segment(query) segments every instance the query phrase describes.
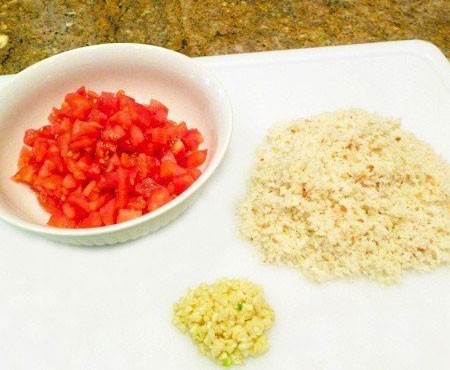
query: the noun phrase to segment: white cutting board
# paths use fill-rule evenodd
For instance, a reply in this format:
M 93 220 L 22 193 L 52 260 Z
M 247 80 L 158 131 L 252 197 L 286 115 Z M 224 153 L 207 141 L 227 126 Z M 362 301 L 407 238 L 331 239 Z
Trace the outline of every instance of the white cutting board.
M 198 353 L 188 337 L 180 333 L 171 323 L 172 304 L 191 287 L 223 277 L 246 277 L 264 286 L 267 298 L 276 312 L 276 322 L 270 333 L 271 350 L 261 358 L 247 360 L 247 369 L 450 369 L 450 269 L 422 275 L 408 274 L 401 286 L 383 287 L 365 280 L 333 282 L 321 285 L 310 283 L 297 270 L 263 265 L 260 261 L 256 248 L 237 237 L 234 213 L 237 201 L 243 194 L 256 147 L 271 124 L 338 108 L 359 107 L 384 115 L 400 117 L 406 127 L 431 144 L 450 161 L 450 66 L 444 56 L 432 45 L 418 41 L 386 43 L 199 58 L 200 62 L 215 72 L 229 92 L 235 115 L 233 137 L 228 155 L 220 170 L 195 205 L 179 219 L 156 233 L 123 245 L 108 247 L 76 247 L 56 244 L 0 223 L 0 369 L 60 370 L 213 369 L 218 367 Z M 3 76 L 0 82 L 6 82 L 12 76 Z

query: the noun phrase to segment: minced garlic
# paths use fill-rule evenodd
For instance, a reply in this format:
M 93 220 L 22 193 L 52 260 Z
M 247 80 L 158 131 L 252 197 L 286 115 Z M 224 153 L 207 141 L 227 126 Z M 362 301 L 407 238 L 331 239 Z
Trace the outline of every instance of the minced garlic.
M 264 299 L 262 288 L 246 280 L 230 279 L 224 279 L 212 284 L 202 284 L 195 289 L 190 290 L 188 294 L 177 302 L 174 306 L 174 316 L 173 321 L 176 326 L 184 332 L 187 332 L 198 346 L 202 354 L 205 354 L 224 366 L 243 363 L 246 357 L 260 355 L 266 352 L 269 346 L 265 333 L 273 324 L 274 318 L 274 312 Z

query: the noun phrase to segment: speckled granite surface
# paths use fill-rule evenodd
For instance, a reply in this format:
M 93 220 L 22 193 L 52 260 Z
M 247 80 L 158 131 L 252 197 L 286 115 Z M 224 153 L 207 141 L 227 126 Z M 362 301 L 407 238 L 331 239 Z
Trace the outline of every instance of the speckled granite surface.
M 164 46 L 194 56 L 354 43 L 404 39 L 423 39 L 435 43 L 450 58 L 450 0 L 302 0 L 236 0 L 232 1 L 214 0 L 0 0 L 0 74 L 15 73 L 35 62 L 59 52 L 81 46 L 109 42 L 138 42 Z

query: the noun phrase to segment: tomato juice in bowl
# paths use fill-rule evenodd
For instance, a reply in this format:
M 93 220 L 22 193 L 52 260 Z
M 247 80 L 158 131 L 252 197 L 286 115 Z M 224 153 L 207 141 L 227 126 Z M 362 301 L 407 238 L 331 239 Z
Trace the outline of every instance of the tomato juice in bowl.
M 80 244 L 111 244 L 135 238 L 155 230 L 173 220 L 193 202 L 198 192 L 218 166 L 224 155 L 231 135 L 231 108 L 227 95 L 220 83 L 206 70 L 191 59 L 178 53 L 154 46 L 134 44 L 106 44 L 77 49 L 57 55 L 36 64 L 20 73 L 0 91 L 0 123 L 1 131 L 0 160 L 4 169 L 0 174 L 0 217 L 15 225 L 65 243 Z M 24 185 L 16 183 L 9 178 L 17 171 L 17 159 L 22 146 L 23 135 L 26 129 L 40 127 L 48 123 L 47 118 L 52 107 L 60 105 L 67 92 L 73 91 L 83 85 L 96 92 L 123 90 L 138 102 L 148 104 L 151 99 L 157 99 L 169 107 L 169 119 L 175 122 L 185 121 L 190 128 L 198 129 L 205 137 L 203 147 L 209 151 L 205 163 L 200 166 L 201 176 L 190 186 L 171 201 L 159 208 L 142 216 L 116 225 L 79 229 L 61 229 L 45 226 L 49 216 L 40 206 L 33 192 Z

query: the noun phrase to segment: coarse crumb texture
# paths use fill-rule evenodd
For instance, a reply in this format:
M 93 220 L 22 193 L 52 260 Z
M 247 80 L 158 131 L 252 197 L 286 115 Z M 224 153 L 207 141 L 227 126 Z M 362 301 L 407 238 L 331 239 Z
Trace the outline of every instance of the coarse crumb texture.
M 190 290 L 188 294 L 177 302 L 174 306 L 174 313 L 173 322 L 179 328 L 190 335 L 202 353 L 210 357 L 222 365 L 243 364 L 246 357 L 260 355 L 266 352 L 269 346 L 265 332 L 272 326 L 274 319 L 274 312 L 265 300 L 262 288 L 246 280 L 232 279 L 224 279 L 212 284 L 202 284 L 195 289 Z
M 257 162 L 245 197 L 237 209 L 241 234 L 260 247 L 267 262 L 285 264 L 300 268 L 309 279 L 319 282 L 335 278 L 364 276 L 383 283 L 397 282 L 406 270 L 430 271 L 450 262 L 450 166 L 434 153 L 431 147 L 417 139 L 414 135 L 401 129 L 399 121 L 385 118 L 359 110 L 345 110 L 332 113 L 325 113 L 309 119 L 305 119 L 272 129 L 257 153 Z

